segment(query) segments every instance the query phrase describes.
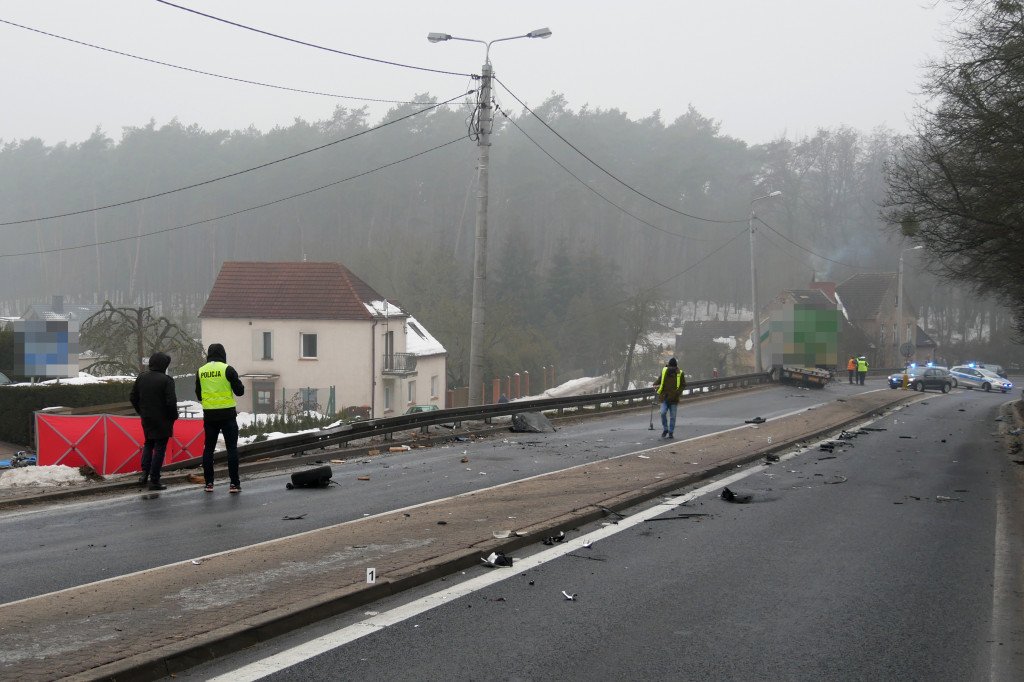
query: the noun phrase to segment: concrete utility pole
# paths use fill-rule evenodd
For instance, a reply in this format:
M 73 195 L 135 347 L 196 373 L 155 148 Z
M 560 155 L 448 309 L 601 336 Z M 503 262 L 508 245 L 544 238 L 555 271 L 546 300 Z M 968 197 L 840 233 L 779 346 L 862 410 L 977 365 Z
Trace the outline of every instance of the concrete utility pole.
M 763 373 L 763 366 L 761 354 L 761 336 L 755 260 L 755 232 L 754 223 L 756 216 L 754 210 L 754 203 L 760 200 L 780 196 L 782 191 L 774 191 L 766 195 L 752 199 L 750 203 L 750 213 L 748 221 L 750 245 L 750 264 L 753 316 L 753 325 L 754 337 L 753 348 L 755 356 L 755 373 Z
M 470 345 L 469 406 L 482 405 L 483 375 L 483 346 L 485 315 L 486 269 L 487 256 L 486 252 L 488 207 L 488 179 L 490 136 L 492 125 L 491 91 L 493 71 L 489 56 L 490 47 L 493 43 L 521 38 L 548 38 L 553 34 L 547 27 L 522 35 L 485 42 L 481 40 L 455 37 L 445 33 L 428 33 L 428 40 L 433 43 L 454 40 L 480 43 L 485 45 L 485 59 L 481 74 L 481 83 L 477 105 L 477 124 L 474 131 L 477 138 L 478 152 L 477 212 L 476 221 Z
M 908 251 L 917 250 L 923 248 L 923 245 L 916 246 L 901 250 L 899 261 L 897 291 L 897 328 L 895 342 L 897 353 L 902 354 L 901 347 L 905 340 L 903 316 L 903 275 L 904 261 L 903 254 Z

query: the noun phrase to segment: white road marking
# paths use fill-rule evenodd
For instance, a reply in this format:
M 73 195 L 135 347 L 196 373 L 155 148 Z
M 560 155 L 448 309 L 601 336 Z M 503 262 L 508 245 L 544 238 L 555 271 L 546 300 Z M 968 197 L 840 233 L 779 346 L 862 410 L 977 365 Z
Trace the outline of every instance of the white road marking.
M 305 643 L 251 663 L 211 679 L 207 682 L 253 682 L 260 679 L 389 627 L 405 621 L 460 597 L 468 595 L 559 558 L 576 550 L 645 522 L 714 491 L 769 469 L 771 465 L 755 465 L 725 477 L 712 480 L 697 489 L 671 500 L 667 500 L 582 536 L 573 539 L 526 557 L 516 559 L 515 570 L 494 569 L 460 584 L 429 595 L 381 614 L 376 615 Z M 833 438 L 825 438 L 780 456 L 783 462 L 814 449 Z M 857 430 L 875 423 L 876 419 L 869 419 L 848 430 Z

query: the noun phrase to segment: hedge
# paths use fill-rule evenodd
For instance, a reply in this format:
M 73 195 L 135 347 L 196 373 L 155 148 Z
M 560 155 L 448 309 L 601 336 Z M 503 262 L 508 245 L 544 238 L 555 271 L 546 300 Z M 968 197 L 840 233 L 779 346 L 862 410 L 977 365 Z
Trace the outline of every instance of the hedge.
M 34 449 L 34 412 L 51 407 L 66 407 L 73 408 L 108 404 L 127 401 L 134 381 L 113 380 L 107 382 L 84 384 L 53 384 L 6 386 L 0 387 L 0 440 Z

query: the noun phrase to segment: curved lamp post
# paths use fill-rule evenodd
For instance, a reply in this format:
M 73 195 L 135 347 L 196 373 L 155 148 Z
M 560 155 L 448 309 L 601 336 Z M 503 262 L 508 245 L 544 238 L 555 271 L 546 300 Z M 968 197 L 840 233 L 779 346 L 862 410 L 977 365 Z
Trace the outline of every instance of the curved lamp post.
M 783 193 L 777 190 L 765 195 L 750 200 L 750 213 L 748 221 L 750 245 L 750 263 L 754 332 L 755 372 L 762 373 L 763 369 L 761 353 L 761 338 L 755 259 L 755 234 L 754 221 L 756 217 L 754 210 L 754 202 L 761 200 L 779 196 Z
M 486 251 L 488 196 L 488 178 L 490 135 L 492 122 L 491 95 L 492 66 L 489 57 L 489 50 L 493 43 L 523 38 L 548 38 L 553 34 L 549 28 L 541 28 L 522 35 L 488 41 L 458 37 L 443 33 L 428 33 L 427 40 L 433 43 L 456 40 L 485 44 L 485 61 L 482 68 L 480 93 L 478 100 L 477 134 L 478 156 L 478 200 L 476 222 L 470 347 L 469 406 L 482 405 L 483 337 L 485 314 L 484 296 L 486 287 Z

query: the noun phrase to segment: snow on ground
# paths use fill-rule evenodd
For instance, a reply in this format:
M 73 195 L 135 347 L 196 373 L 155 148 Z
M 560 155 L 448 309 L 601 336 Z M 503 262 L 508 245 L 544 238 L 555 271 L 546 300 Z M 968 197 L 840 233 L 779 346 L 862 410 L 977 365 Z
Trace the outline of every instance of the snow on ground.
M 55 466 L 33 466 L 21 468 L 16 468 L 0 472 L 0 489 L 32 487 L 60 487 L 81 484 L 87 480 L 76 467 L 57 465 Z

